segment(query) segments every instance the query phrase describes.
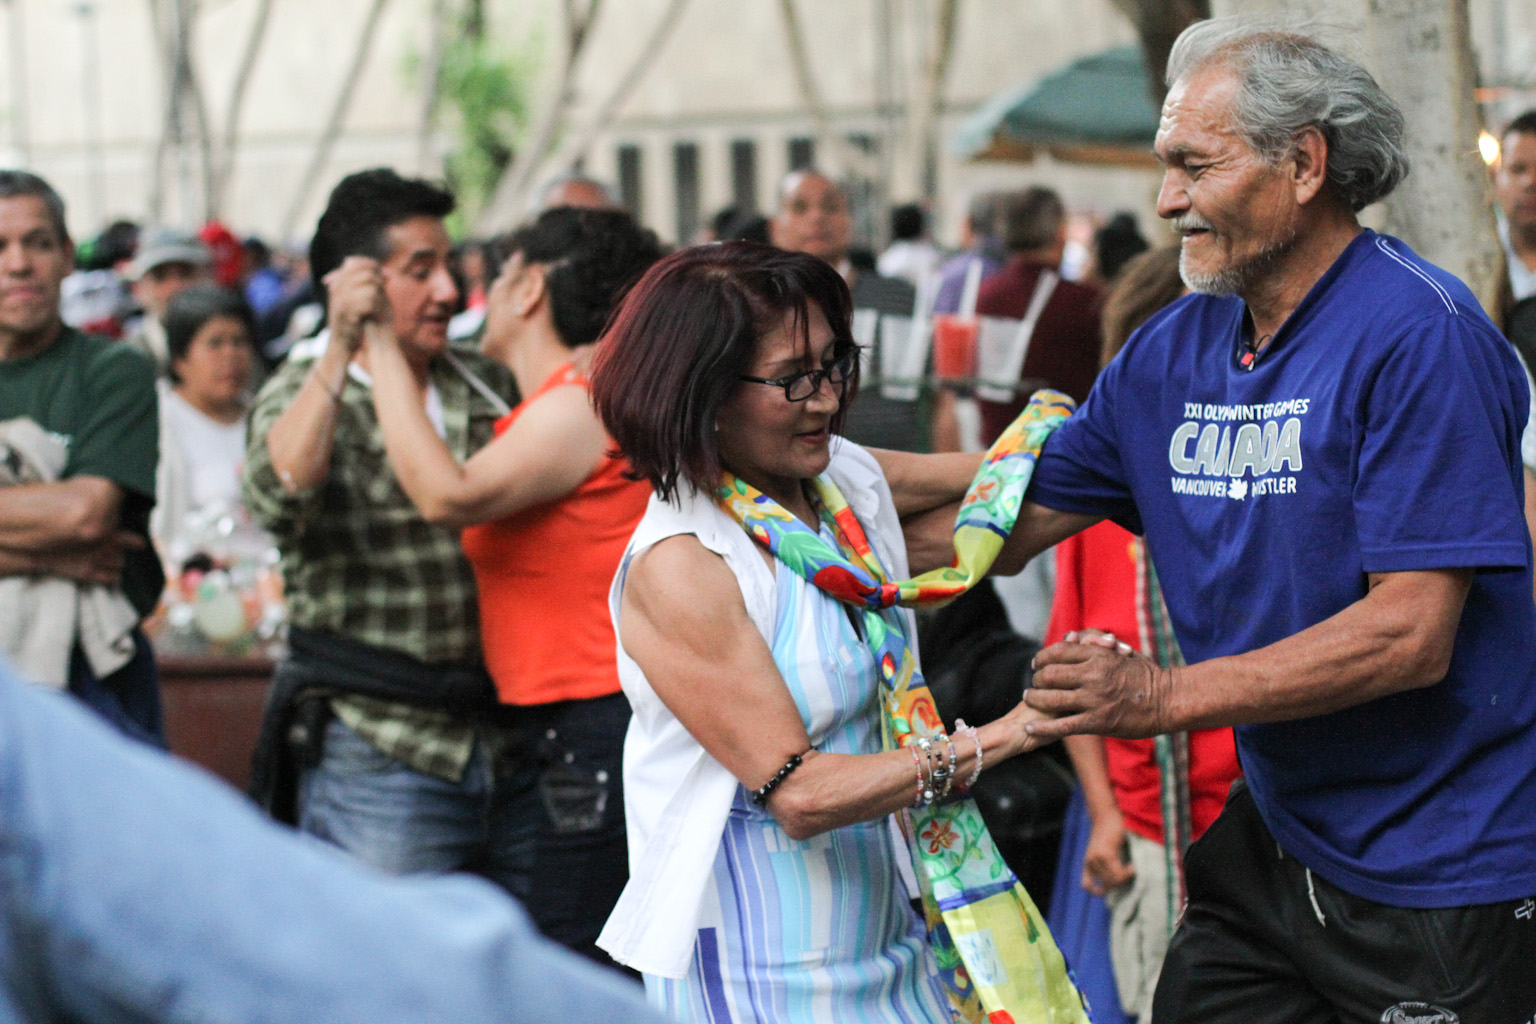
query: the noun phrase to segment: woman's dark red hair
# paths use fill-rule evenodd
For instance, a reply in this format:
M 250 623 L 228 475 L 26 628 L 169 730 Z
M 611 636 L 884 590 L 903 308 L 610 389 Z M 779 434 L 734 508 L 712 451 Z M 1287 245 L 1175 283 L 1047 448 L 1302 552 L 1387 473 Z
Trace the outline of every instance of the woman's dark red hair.
M 685 248 L 659 261 L 635 284 L 615 314 L 597 354 L 591 376 L 593 399 L 602 422 L 637 476 L 648 481 L 663 499 L 672 500 L 682 480 L 707 494 L 717 486 L 722 470 L 715 435 L 719 407 L 751 366 L 757 341 L 791 318 L 808 344 L 809 309 L 820 309 L 833 333 L 835 356 L 855 349 L 851 333 L 851 301 L 846 284 L 832 266 L 818 258 L 747 241 Z M 835 434 L 857 389 L 857 359 L 832 428 Z

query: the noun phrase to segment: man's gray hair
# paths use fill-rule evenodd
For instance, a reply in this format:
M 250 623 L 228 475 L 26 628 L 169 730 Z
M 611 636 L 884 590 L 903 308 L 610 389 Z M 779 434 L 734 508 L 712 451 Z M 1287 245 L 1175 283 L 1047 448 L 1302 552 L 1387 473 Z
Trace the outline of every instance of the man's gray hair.
M 1058 193 L 1046 187 L 1033 186 L 1023 190 L 1004 194 L 1001 198 L 997 220 L 1003 244 L 1011 254 L 1038 251 L 1054 244 L 1065 218 L 1065 207 Z
M 0 170 L 0 199 L 34 196 L 42 199 L 58 234 L 60 243 L 68 245 L 70 240 L 66 224 L 65 204 L 55 189 L 44 179 L 27 171 L 17 170 Z
M 1327 181 L 1357 211 L 1388 196 L 1406 176 L 1410 167 L 1404 146 L 1405 120 L 1399 107 L 1362 65 L 1294 28 L 1243 18 L 1223 18 L 1197 22 L 1182 32 L 1174 44 L 1167 63 L 1166 81 L 1169 86 L 1210 65 L 1231 67 L 1240 81 L 1234 109 L 1238 129 L 1264 161 L 1275 165 L 1292 152 L 1297 134 L 1309 126 L 1317 127 L 1327 142 Z
M 991 238 L 997 238 L 999 234 L 998 221 L 999 209 L 1004 195 L 1002 191 L 990 190 L 974 194 L 969 201 L 967 211 L 967 219 L 973 233 Z
M 567 186 L 581 186 L 590 188 L 601 195 L 608 205 L 616 208 L 621 205 L 613 190 L 608 184 L 579 171 L 567 171 L 547 180 L 539 187 L 529 208 L 529 213 L 534 216 L 546 209 L 551 198 L 561 189 Z

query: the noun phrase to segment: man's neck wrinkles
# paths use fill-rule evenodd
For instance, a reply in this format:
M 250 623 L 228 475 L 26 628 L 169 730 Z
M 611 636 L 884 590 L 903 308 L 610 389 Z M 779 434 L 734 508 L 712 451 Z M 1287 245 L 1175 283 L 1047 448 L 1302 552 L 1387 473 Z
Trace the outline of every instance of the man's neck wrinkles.
M 1320 279 L 1334 264 L 1362 229 L 1352 216 L 1348 222 L 1309 232 L 1299 237 L 1294 247 L 1280 259 L 1271 271 L 1249 285 L 1242 296 L 1253 319 L 1257 336 L 1275 336 Z

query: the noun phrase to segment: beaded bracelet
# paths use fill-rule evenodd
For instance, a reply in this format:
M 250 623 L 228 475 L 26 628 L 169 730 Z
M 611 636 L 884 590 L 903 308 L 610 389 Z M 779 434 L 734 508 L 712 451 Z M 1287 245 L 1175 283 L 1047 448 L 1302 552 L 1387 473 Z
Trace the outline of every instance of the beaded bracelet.
M 957 773 L 957 766 L 958 756 L 951 737 L 945 734 L 944 738 L 948 753 L 948 775 L 943 795 L 944 799 L 949 796 Z
M 940 777 L 932 764 L 932 741 L 926 737 L 919 737 L 912 741 L 918 747 L 922 754 L 922 762 L 927 778 L 921 797 L 921 806 L 925 806 L 934 802 L 936 798 L 934 786 L 936 780 Z
M 931 774 L 934 784 L 935 794 L 934 799 L 941 801 L 949 795 L 953 780 L 952 764 L 946 766 L 942 753 L 938 758 L 938 764 L 931 767 Z M 930 758 L 939 741 L 948 745 L 948 736 L 941 731 L 929 740 Z M 953 750 L 951 746 L 950 752 L 953 759 Z
M 961 719 L 957 717 L 955 735 L 969 737 L 976 745 L 976 758 L 972 772 L 959 791 L 963 794 L 968 793 L 978 780 L 982 770 L 983 760 L 982 745 L 976 727 L 968 725 Z
M 912 753 L 916 770 L 917 784 L 916 794 L 912 806 L 917 807 L 923 806 L 923 797 L 925 789 L 923 768 L 922 764 L 923 760 L 922 755 L 916 745 L 906 748 Z
M 788 776 L 802 764 L 802 755 L 796 754 L 791 757 L 782 768 L 762 786 L 752 793 L 751 797 L 754 803 L 760 806 L 764 805 L 769 797 Z

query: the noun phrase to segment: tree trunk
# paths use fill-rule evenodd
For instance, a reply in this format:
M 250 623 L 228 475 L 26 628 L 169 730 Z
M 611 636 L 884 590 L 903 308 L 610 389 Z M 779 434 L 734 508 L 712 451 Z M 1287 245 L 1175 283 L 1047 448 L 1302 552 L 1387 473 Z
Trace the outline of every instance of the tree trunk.
M 654 64 L 687 6 L 688 0 L 669 0 L 668 5 L 624 74 L 599 106 L 583 128 L 556 151 L 553 162 L 559 170 L 576 166 L 587 154 L 598 135 L 609 126 Z
M 418 175 L 426 175 L 434 171 L 431 149 L 439 97 L 443 53 L 445 42 L 445 27 L 450 16 L 449 0 L 431 0 L 428 50 L 422 65 L 422 101 L 418 122 L 416 166 Z M 466 25 L 474 17 L 473 13 L 466 16 Z
M 154 156 L 147 207 L 151 222 L 165 222 L 174 219 L 167 214 L 167 165 L 174 157 L 181 221 L 208 217 L 215 178 L 210 121 L 194 67 L 193 42 L 197 12 L 195 0 L 150 0 L 154 34 L 162 65 L 168 69 L 165 116 Z M 196 168 L 194 172 L 193 151 L 188 147 L 196 147 Z M 193 192 L 200 194 L 201 203 L 194 200 Z
M 528 144 L 521 147 L 503 173 L 477 221 L 477 230 L 484 234 L 500 231 L 520 219 L 525 195 L 545 157 L 553 146 L 575 100 L 574 83 L 576 72 L 601 6 L 601 0 L 586 0 L 585 8 L 578 8 L 577 0 L 564 0 L 565 45 L 561 62 L 543 111 Z
M 1477 75 L 1465 0 L 1370 0 L 1371 23 L 1381 84 L 1402 105 L 1407 121 L 1411 173 L 1386 204 L 1386 229 L 1404 239 L 1418 252 L 1463 280 L 1491 314 L 1498 310 L 1505 272 L 1502 250 L 1497 240 L 1490 179 L 1479 153 L 1478 137 L 1483 125 L 1474 97 Z
M 191 12 L 189 3 L 186 40 L 184 49 L 182 78 L 183 88 L 183 103 L 190 108 L 197 154 L 198 182 L 201 202 L 198 206 L 201 223 L 205 223 L 213 217 L 215 167 L 212 128 L 203 91 L 193 61 Z M 188 208 L 193 208 L 189 201 Z
M 912 105 L 910 135 L 915 152 L 916 176 L 921 196 L 927 206 L 933 208 L 938 203 L 940 150 L 939 124 L 944 108 L 947 78 L 952 62 L 958 17 L 958 0 L 940 0 L 931 30 L 924 33 L 932 42 L 919 84 L 919 93 Z
M 1136 29 L 1147 67 L 1148 94 L 1155 106 L 1161 107 L 1166 90 L 1163 80 L 1167 60 L 1172 44 L 1180 32 L 1194 21 L 1212 16 L 1211 0 L 1111 0 Z M 1248 10 L 1264 6 L 1276 6 L 1261 0 L 1242 5 Z
M 378 25 L 388 0 L 373 0 L 358 37 L 351 60 L 309 163 L 296 190 L 284 219 L 279 237 L 284 239 L 293 237 L 300 216 L 324 169 L 339 134 L 352 98 L 370 53 Z
M 9 12 L 8 37 L 9 42 L 12 140 L 19 157 L 21 167 L 26 168 L 32 166 L 32 152 L 28 95 L 28 52 L 23 10 L 20 0 L 5 0 Z
M 830 116 L 814 75 L 794 0 L 780 0 L 780 9 L 792 64 L 802 101 L 811 114 L 814 126 L 820 170 L 836 180 L 852 172 L 866 179 L 874 175 L 875 169 L 867 155 L 852 145 L 832 127 Z
M 1503 283 L 1502 255 L 1494 228 L 1491 187 L 1476 146 L 1481 123 L 1474 98 L 1477 76 L 1465 0 L 1234 0 L 1215 0 L 1216 13 L 1323 17 L 1346 32 L 1383 88 L 1401 105 L 1408 127 L 1406 144 L 1412 172 L 1384 204 L 1384 227 L 1427 259 L 1464 280 L 1489 312 L 1496 312 Z
M 152 161 L 148 195 L 146 201 L 147 216 L 151 223 L 163 223 L 165 218 L 165 184 L 166 166 L 172 147 L 179 133 L 177 124 L 179 105 L 176 83 L 174 16 L 171 6 L 176 0 L 148 0 L 153 30 L 152 35 L 157 46 L 160 66 L 166 69 L 167 78 L 162 122 Z
M 240 140 L 239 127 L 247 88 L 264 40 L 273 0 L 258 0 L 257 10 L 245 41 L 240 60 L 230 92 L 222 138 L 215 161 L 209 204 L 209 217 L 218 217 L 222 215 L 234 169 Z
M 892 0 L 874 0 L 873 8 L 875 65 L 874 70 L 874 105 L 877 112 L 879 130 L 874 160 L 875 170 L 868 199 L 871 213 L 870 240 L 878 252 L 889 243 L 889 218 L 884 215 L 891 205 L 894 192 L 894 165 L 897 148 L 905 142 L 898 120 L 901 99 L 898 86 L 900 54 Z

